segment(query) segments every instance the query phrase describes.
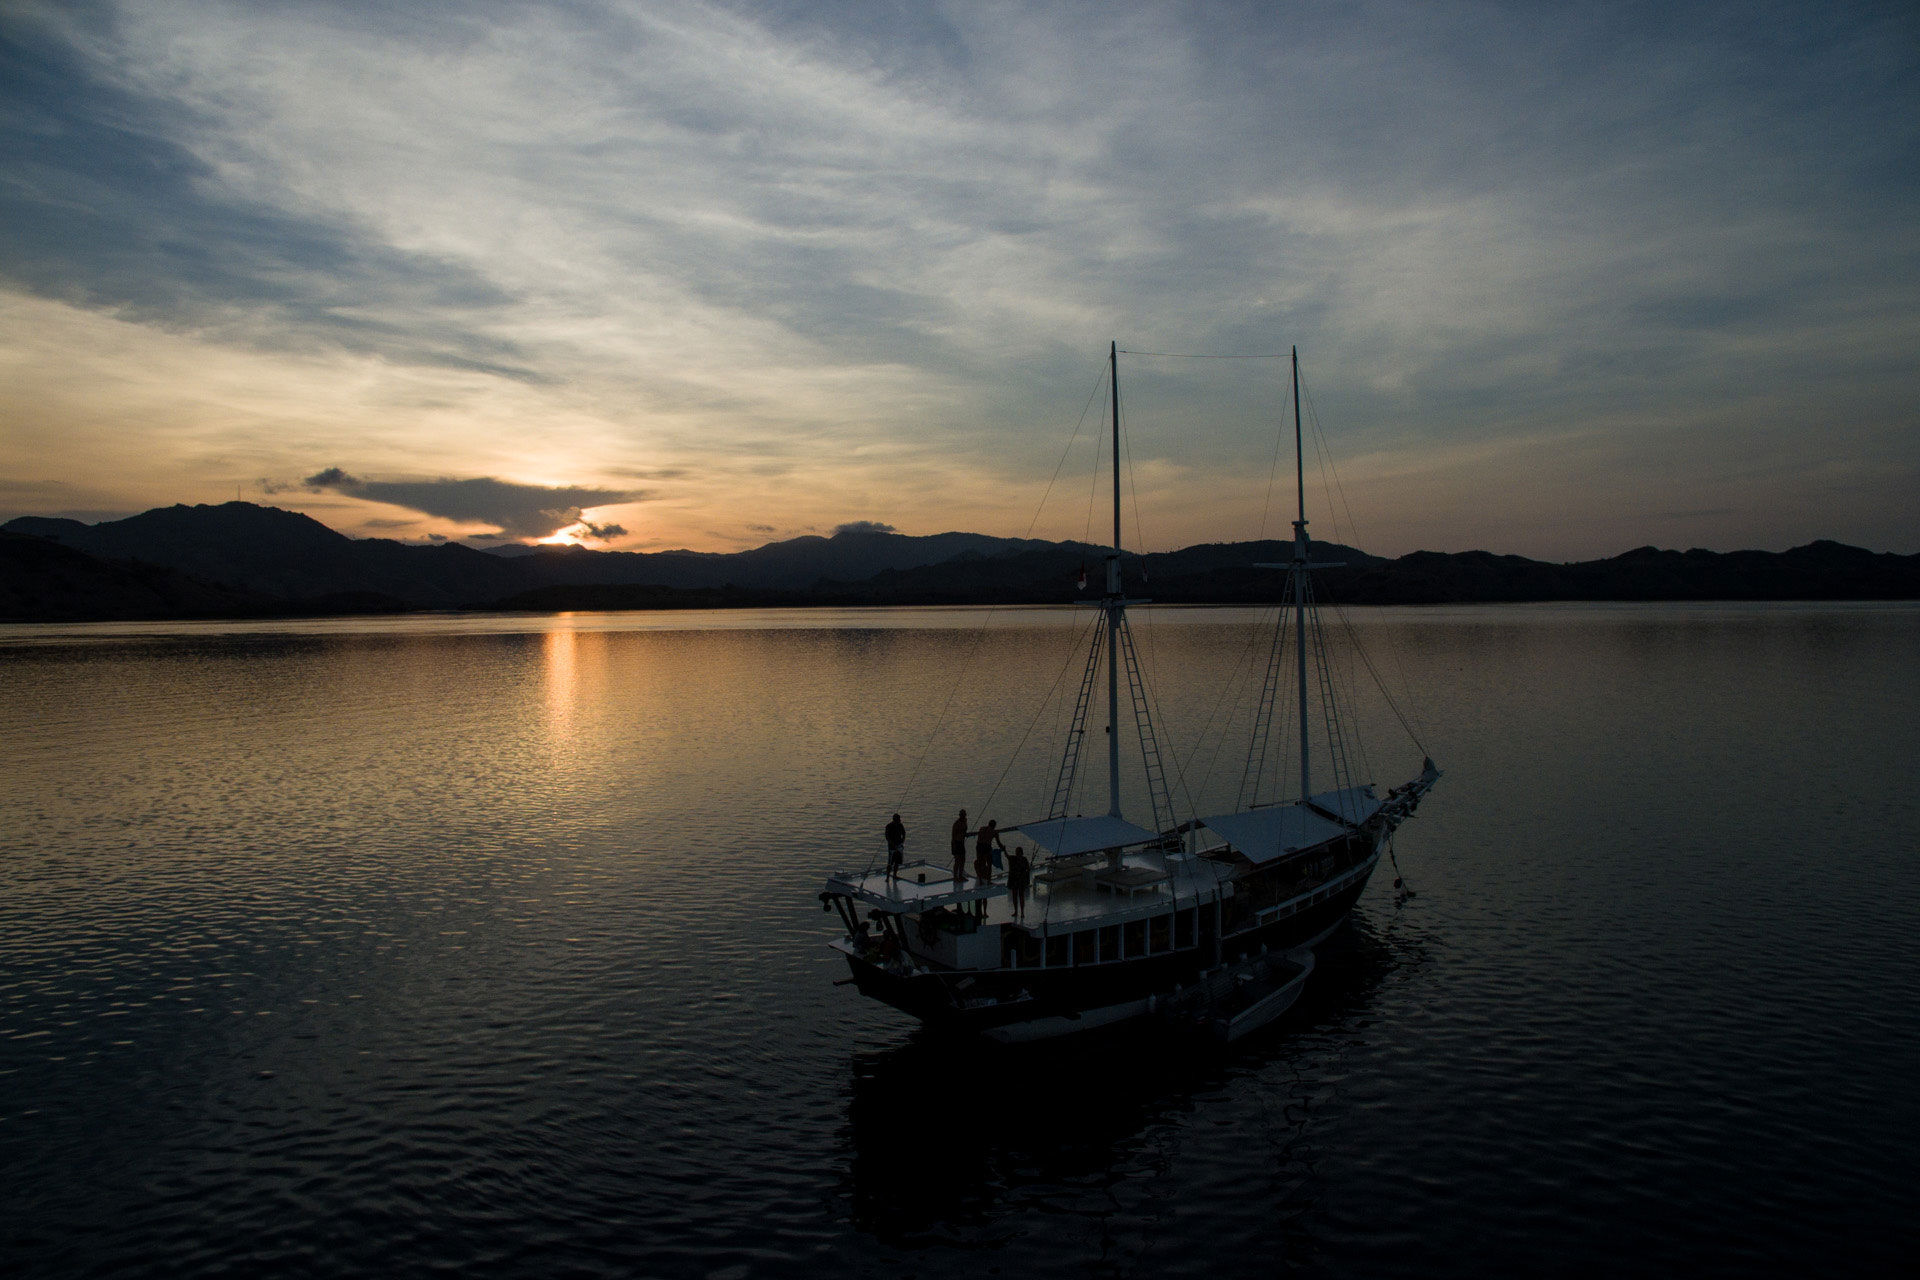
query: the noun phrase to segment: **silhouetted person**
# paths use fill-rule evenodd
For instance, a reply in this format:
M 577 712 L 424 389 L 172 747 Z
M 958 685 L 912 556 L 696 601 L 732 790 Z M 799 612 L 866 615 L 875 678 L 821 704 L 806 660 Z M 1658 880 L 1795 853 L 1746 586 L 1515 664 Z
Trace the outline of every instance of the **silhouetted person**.
M 967 826 L 967 812 L 961 809 L 953 825 L 951 839 L 952 877 L 955 888 L 959 888 L 965 880 L 965 869 Z
M 903 864 L 906 830 L 899 814 L 895 813 L 884 831 L 888 854 L 886 874 L 890 877 L 897 876 Z
M 976 875 L 982 884 L 992 883 L 994 862 L 993 853 L 996 846 L 1004 850 L 997 829 L 997 820 L 990 819 L 980 830 L 976 838 L 974 866 Z
M 1016 846 L 1009 856 L 1007 881 L 1010 894 L 1013 914 L 1016 919 L 1024 918 L 1025 907 L 1032 874 L 1031 865 L 1022 846 Z

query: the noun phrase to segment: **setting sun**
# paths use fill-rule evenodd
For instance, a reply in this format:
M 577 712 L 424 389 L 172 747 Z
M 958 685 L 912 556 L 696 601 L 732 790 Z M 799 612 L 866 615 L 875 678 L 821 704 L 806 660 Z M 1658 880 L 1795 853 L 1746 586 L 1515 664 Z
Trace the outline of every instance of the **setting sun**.
M 589 530 L 585 522 L 577 522 L 546 537 L 535 540 L 532 545 L 541 546 L 582 546 Z

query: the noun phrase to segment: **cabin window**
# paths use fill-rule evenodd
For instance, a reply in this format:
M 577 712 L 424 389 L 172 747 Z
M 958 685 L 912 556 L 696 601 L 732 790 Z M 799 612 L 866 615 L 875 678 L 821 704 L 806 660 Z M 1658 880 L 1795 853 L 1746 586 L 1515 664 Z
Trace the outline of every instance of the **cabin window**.
M 1105 926 L 1099 930 L 1099 950 L 1100 958 L 1104 963 L 1121 959 L 1120 944 L 1120 926 Z
M 1094 930 L 1083 930 L 1072 935 L 1073 941 L 1072 949 L 1074 965 L 1088 965 L 1096 963 L 1095 934 Z
M 1149 925 L 1149 940 L 1150 950 L 1156 954 L 1168 951 L 1171 946 L 1170 915 L 1158 915 L 1151 918 Z
M 1128 958 L 1138 957 L 1146 954 L 1146 922 L 1142 920 L 1128 921 L 1124 926 L 1125 953 Z
M 1175 917 L 1175 948 L 1185 949 L 1194 945 L 1195 925 L 1195 909 L 1190 908 L 1178 912 Z
M 1063 934 L 1047 937 L 1045 944 L 1045 962 L 1048 967 L 1062 967 L 1068 964 L 1070 935 Z

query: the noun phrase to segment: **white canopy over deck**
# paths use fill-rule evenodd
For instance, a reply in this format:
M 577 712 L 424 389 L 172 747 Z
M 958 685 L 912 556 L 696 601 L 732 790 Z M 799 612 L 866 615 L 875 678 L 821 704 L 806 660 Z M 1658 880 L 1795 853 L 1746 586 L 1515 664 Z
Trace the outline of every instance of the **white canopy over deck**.
M 1044 819 L 1001 830 L 1021 832 L 1036 844 L 1057 857 L 1066 857 L 1087 852 L 1120 848 L 1151 842 L 1159 838 L 1156 834 L 1121 818 L 1110 815 L 1095 815 L 1082 817 Z
M 1341 837 L 1347 833 L 1347 829 L 1296 803 L 1290 803 L 1204 818 L 1202 824 L 1222 837 L 1235 849 L 1257 865 Z
M 1320 793 L 1310 797 L 1310 803 L 1315 807 L 1357 826 L 1372 818 L 1383 806 L 1383 802 L 1374 796 L 1371 783 L 1335 791 Z

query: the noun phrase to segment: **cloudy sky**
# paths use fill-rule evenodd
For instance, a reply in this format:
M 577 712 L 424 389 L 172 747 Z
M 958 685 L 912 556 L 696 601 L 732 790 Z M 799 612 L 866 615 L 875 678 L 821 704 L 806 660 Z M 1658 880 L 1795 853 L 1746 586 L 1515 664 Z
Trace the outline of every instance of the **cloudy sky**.
M 1562 560 L 1643 545 L 1783 548 L 1822 536 L 1903 553 L 1920 548 L 1920 9 L 1893 4 L 1401 4 L 475 3 L 152 0 L 37 5 L 10 0 L 0 23 L 0 513 L 111 517 L 173 502 L 270 501 L 357 535 L 598 538 L 592 545 L 726 550 L 863 520 L 903 530 L 1083 536 L 1095 483 L 1093 396 L 1110 339 L 1135 352 L 1260 355 L 1300 346 L 1311 405 L 1345 499 L 1313 523 L 1379 553 L 1476 547 Z M 1285 363 L 1122 357 L 1131 539 L 1153 549 L 1285 530 L 1267 502 Z

